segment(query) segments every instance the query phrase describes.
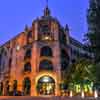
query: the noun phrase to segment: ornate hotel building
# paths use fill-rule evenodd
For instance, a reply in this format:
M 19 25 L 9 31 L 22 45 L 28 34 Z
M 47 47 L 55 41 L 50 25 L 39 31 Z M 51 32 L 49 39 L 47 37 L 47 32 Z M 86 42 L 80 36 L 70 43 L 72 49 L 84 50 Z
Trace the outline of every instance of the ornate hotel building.
M 59 96 L 60 94 L 60 84 L 63 83 L 64 78 L 63 75 L 64 70 L 68 70 L 68 65 L 71 63 L 72 59 L 72 55 L 71 51 L 72 51 L 74 46 L 72 46 L 73 42 L 73 40 L 75 44 L 75 40 L 70 37 L 69 34 L 69 30 L 67 24 L 66 27 L 62 27 L 58 20 L 51 16 L 51 13 L 48 7 L 48 5 L 44 10 L 44 15 L 39 18 L 38 18 L 32 22 L 32 26 L 31 27 L 25 26 L 25 31 L 17 35 L 17 36 L 10 40 L 0 47 L 0 95 L 15 95 L 17 91 L 23 94 L 24 95 L 36 96 L 43 95 L 52 95 Z

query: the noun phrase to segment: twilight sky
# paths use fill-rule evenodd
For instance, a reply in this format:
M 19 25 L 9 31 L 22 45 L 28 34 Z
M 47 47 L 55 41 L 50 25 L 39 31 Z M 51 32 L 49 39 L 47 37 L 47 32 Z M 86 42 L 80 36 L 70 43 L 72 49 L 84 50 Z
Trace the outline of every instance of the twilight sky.
M 1 0 L 0 3 L 0 45 L 4 43 L 10 39 L 15 36 L 19 33 L 23 31 L 26 24 L 30 26 L 31 26 L 33 20 L 37 17 L 43 15 L 43 10 L 46 4 L 46 0 Z M 82 42 L 84 34 L 85 33 L 87 32 L 86 13 L 88 6 L 88 0 L 49 0 L 49 7 L 51 10 L 52 16 L 56 17 L 60 22 L 63 26 L 67 23 L 69 25 L 70 31 L 70 35 L 74 37 L 76 39 Z

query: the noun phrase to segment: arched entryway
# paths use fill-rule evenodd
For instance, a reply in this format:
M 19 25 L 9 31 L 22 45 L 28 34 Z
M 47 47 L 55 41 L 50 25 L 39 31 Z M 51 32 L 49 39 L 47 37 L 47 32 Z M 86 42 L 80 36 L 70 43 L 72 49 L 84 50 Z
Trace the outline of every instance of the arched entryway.
M 48 76 L 43 76 L 41 77 L 40 77 L 37 83 L 37 89 L 38 95 L 55 95 L 55 81 L 52 77 Z

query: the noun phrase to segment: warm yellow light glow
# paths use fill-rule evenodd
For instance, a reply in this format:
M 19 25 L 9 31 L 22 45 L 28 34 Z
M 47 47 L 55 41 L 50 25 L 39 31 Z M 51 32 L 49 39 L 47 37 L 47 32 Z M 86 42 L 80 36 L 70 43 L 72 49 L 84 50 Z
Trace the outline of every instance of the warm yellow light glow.
M 73 95 L 72 91 L 70 91 L 70 97 L 74 96 Z
M 50 38 L 47 36 L 46 35 L 45 40 L 48 40 Z
M 51 37 L 50 36 L 46 36 L 45 35 L 44 40 L 51 40 Z
M 52 77 L 55 81 L 55 89 L 56 91 L 55 92 L 55 96 L 59 94 L 56 93 L 60 92 L 56 90 L 57 88 L 58 90 L 57 83 L 57 77 L 56 73 L 52 72 L 48 72 L 44 71 L 42 72 L 40 72 L 36 78 L 35 83 L 35 88 L 37 86 L 38 82 L 39 79 L 44 76 L 48 76 Z M 48 86 L 47 88 L 48 92 L 52 86 Z M 38 96 L 37 92 L 35 95 Z M 45 87 L 44 86 L 44 88 L 45 88 Z
M 81 97 L 84 98 L 85 97 L 84 92 L 83 90 L 81 93 Z
M 45 82 L 49 82 L 49 77 L 45 76 L 44 75 L 43 81 Z
M 88 92 L 92 94 L 94 92 L 92 90 L 93 86 L 92 82 L 90 83 L 84 84 L 83 89 L 85 93 Z M 79 84 L 75 84 L 74 87 L 74 89 L 76 93 L 80 93 L 81 91 L 81 85 Z
M 88 92 L 92 93 L 92 91 L 93 85 L 91 84 L 84 84 L 84 92 Z
M 19 51 L 20 50 L 20 46 L 18 45 L 17 44 L 16 50 Z
M 39 77 L 48 76 L 53 77 L 53 78 L 55 81 L 56 84 L 57 82 L 56 78 L 57 80 L 57 75 L 56 77 L 55 73 L 48 72 L 44 71 L 44 72 L 39 73 L 36 79 L 36 85 L 39 79 L 41 78 Z
M 78 85 L 75 85 L 76 92 L 79 93 L 81 90 L 80 84 L 76 84 Z
M 98 98 L 98 93 L 96 89 L 94 92 L 94 97 L 97 98 Z

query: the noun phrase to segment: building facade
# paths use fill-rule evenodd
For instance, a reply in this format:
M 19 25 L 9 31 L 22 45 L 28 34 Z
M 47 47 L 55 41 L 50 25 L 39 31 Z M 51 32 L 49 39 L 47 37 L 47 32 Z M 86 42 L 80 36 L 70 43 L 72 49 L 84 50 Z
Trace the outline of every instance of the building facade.
M 68 46 L 69 44 L 69 32 L 67 28 L 63 28 L 57 20 L 51 16 L 51 13 L 48 7 L 47 6 L 44 10 L 44 15 L 41 17 L 33 21 L 32 26 L 31 28 L 25 27 L 25 31 L 21 33 L 17 36 L 6 43 L 1 47 L 0 54 L 0 74 L 1 88 L 2 86 L 1 90 L 3 94 L 4 95 L 8 95 L 7 93 L 10 91 L 16 91 L 16 90 L 24 93 L 24 95 L 30 95 L 34 96 L 41 95 L 60 95 L 59 90 L 59 85 L 63 80 L 62 81 L 62 76 L 63 70 L 65 70 L 67 68 L 70 61 L 70 50 Z
M 80 59 L 84 58 L 83 59 L 85 58 L 89 60 L 92 60 L 93 62 L 94 55 L 89 49 L 87 46 L 78 41 L 71 37 L 69 38 L 70 42 L 70 52 L 71 60 L 70 58 L 71 62 L 72 63 L 77 61 L 77 59 L 82 58 Z
M 51 12 L 47 6 L 44 10 L 44 15 L 39 18 L 38 18 L 32 22 L 32 25 L 30 29 L 28 26 L 25 26 L 25 31 L 20 33 L 15 37 L 0 47 L 0 95 L 15 95 L 16 91 L 23 94 L 24 95 L 36 96 L 43 95 L 52 95 L 59 96 L 61 95 L 60 88 L 60 84 L 63 83 L 64 78 L 63 75 L 63 71 L 68 69 L 68 65 L 71 63 L 72 55 L 71 51 L 73 47 L 74 46 L 70 46 L 73 45 L 77 47 L 72 41 L 73 40 L 69 35 L 69 30 L 67 25 L 64 27 L 61 26 L 58 20 L 51 16 Z

